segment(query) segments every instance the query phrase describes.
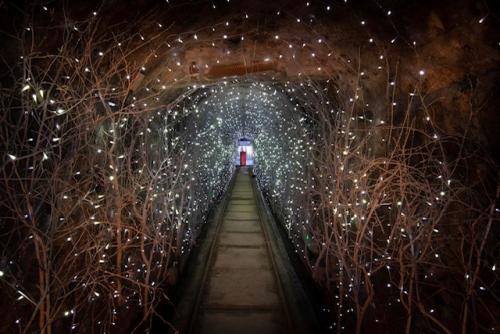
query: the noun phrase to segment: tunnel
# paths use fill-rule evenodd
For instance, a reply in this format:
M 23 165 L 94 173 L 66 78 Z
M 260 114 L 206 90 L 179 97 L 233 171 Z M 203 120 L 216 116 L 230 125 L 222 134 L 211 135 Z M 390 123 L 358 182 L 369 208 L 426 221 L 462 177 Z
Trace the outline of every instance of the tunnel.
M 99 1 L 21 0 L 0 2 L 0 171 L 0 333 L 305 333 L 500 333 L 500 302 L 499 275 L 500 196 L 499 137 L 500 30 L 498 5 L 493 0 L 308 0 L 227 0 Z

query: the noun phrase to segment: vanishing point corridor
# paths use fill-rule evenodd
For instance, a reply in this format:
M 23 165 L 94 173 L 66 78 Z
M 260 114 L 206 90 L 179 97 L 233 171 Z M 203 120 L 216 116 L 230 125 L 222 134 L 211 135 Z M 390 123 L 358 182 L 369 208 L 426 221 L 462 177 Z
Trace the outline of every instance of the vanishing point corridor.
M 237 170 L 235 180 L 231 192 L 226 195 L 229 199 L 222 221 L 218 227 L 219 231 L 211 256 L 212 262 L 207 274 L 199 312 L 200 321 L 197 321 L 195 333 L 213 334 L 226 333 L 259 333 L 263 334 L 280 333 L 290 333 L 292 330 L 287 319 L 286 306 L 273 266 L 273 261 L 260 217 L 249 168 L 242 167 Z
M 0 0 L 0 334 L 484 334 L 500 334 L 500 7 L 497 0 Z

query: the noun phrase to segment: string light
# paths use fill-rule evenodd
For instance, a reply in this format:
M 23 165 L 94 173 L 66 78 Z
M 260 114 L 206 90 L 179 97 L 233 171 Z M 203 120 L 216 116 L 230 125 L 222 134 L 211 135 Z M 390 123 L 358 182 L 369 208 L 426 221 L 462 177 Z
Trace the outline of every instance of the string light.
M 172 268 L 182 255 L 189 253 L 210 211 L 224 193 L 233 172 L 239 138 L 249 139 L 255 146 L 255 176 L 271 207 L 280 219 L 297 254 L 333 296 L 324 313 L 334 311 L 339 314 L 329 327 L 345 330 L 349 317 L 355 317 L 360 289 L 367 286 L 387 288 L 387 304 L 372 302 L 385 310 L 410 300 L 413 289 L 404 277 L 398 282 L 399 260 L 419 258 L 441 267 L 450 256 L 431 240 L 429 250 L 406 255 L 407 248 L 430 236 L 441 241 L 443 233 L 437 218 L 461 184 L 441 163 L 430 162 L 425 166 L 411 165 L 406 151 L 391 150 L 397 136 L 386 132 L 413 133 L 407 124 L 393 129 L 394 120 L 373 110 L 367 87 L 325 78 L 331 68 L 342 67 L 346 76 L 359 74 L 359 81 L 370 83 L 374 72 L 378 75 L 388 71 L 387 91 L 395 91 L 400 80 L 392 75 L 392 58 L 380 54 L 382 48 L 365 54 L 376 66 L 363 63 L 359 72 L 353 70 L 354 61 L 331 48 L 329 35 L 316 33 L 309 38 L 273 32 L 267 37 L 283 47 L 276 52 L 257 53 L 255 62 L 269 67 L 286 60 L 298 65 L 297 75 L 290 81 L 271 73 L 207 80 L 203 76 L 216 67 L 203 61 L 187 80 L 184 53 L 194 46 L 210 46 L 221 50 L 213 63 L 227 65 L 236 52 L 225 48 L 233 39 L 254 40 L 260 35 L 237 26 L 236 20 L 223 19 L 218 24 L 171 36 L 165 35 L 165 55 L 157 49 L 150 54 L 163 61 L 164 73 L 154 79 L 158 69 L 146 56 L 138 68 L 122 63 L 128 70 L 90 88 L 84 100 L 85 108 L 55 92 L 67 90 L 82 73 L 88 81 L 103 71 L 102 66 L 77 53 L 68 58 L 72 64 L 65 79 L 71 83 L 59 83 L 52 90 L 25 77 L 15 89 L 28 99 L 26 117 L 38 122 L 49 100 L 46 146 L 37 139 L 31 140 L 44 149 L 31 153 L 34 143 L 18 151 L 15 146 L 7 156 L 14 168 L 26 159 L 29 171 L 43 175 L 46 168 L 65 162 L 60 156 L 69 156 L 82 148 L 88 156 L 89 166 L 79 161 L 78 171 L 70 169 L 64 182 L 83 186 L 57 195 L 55 205 L 64 217 L 56 217 L 59 241 L 72 248 L 69 261 L 85 261 L 105 272 L 116 272 L 133 285 L 147 287 L 144 295 L 140 289 L 118 287 L 118 279 L 111 275 L 96 283 L 90 274 L 75 269 L 77 262 L 69 262 L 76 271 L 71 283 L 78 286 L 78 291 L 90 296 L 88 303 L 119 299 L 127 306 L 143 306 L 164 282 L 162 268 Z M 153 48 L 149 31 L 135 32 L 134 42 L 113 40 L 113 45 L 127 49 L 141 42 L 144 50 Z M 396 177 L 413 177 L 411 184 L 426 183 L 425 190 L 408 187 L 401 191 L 387 184 Z M 425 112 L 425 132 L 437 147 L 443 137 Z M 293 15 L 291 20 L 304 30 L 313 33 L 312 22 L 318 22 L 315 16 Z M 58 316 L 77 318 L 76 307 L 65 301 L 58 309 Z M 373 50 L 379 46 L 380 36 L 370 34 L 359 40 Z M 116 57 L 116 50 L 103 48 L 97 52 L 101 62 Z M 385 107 L 396 112 L 405 105 L 398 98 L 388 100 Z M 74 203 L 83 224 L 63 210 L 68 203 Z M 417 89 L 403 94 L 408 98 L 422 94 L 420 85 L 428 78 L 416 81 Z M 98 326 L 114 325 L 117 311 L 113 308 L 111 320 L 98 319 Z M 99 236 L 82 249 L 80 234 Z M 435 282 L 433 269 L 419 267 L 426 280 Z M 80 139 L 67 124 L 84 124 Z M 422 307 L 437 318 L 439 314 L 428 300 Z M 368 30 L 371 17 L 353 23 Z M 413 67 L 409 74 L 425 76 L 427 70 Z M 243 30 L 235 35 L 220 30 L 230 26 Z M 72 29 L 80 35 L 87 34 L 82 22 Z M 378 15 L 388 21 L 393 11 L 383 9 Z M 125 249 L 121 264 L 114 263 L 121 246 Z M 284 10 L 277 10 L 273 18 L 287 20 Z M 19 302 L 25 302 L 29 295 L 17 289 Z M 414 174 L 391 174 L 386 171 L 414 170 Z M 23 218 L 24 223 L 36 218 L 30 211 Z M 392 32 L 391 45 L 398 40 L 400 34 Z M 416 171 L 428 168 L 428 179 Z M 376 249 L 361 248 L 367 243 L 376 244 Z M 495 272 L 496 266 L 490 262 L 485 269 Z M 158 23 L 153 25 L 155 30 L 168 30 Z M 474 287 L 487 293 L 486 284 Z M 465 279 L 472 282 L 473 274 L 465 273 Z M 310 12 L 315 2 L 305 2 Z M 321 4 L 321 12 L 332 8 Z M 83 109 L 91 114 L 78 115 Z M 118 206 L 120 199 L 127 205 Z M 35 238 L 31 232 L 27 240 Z

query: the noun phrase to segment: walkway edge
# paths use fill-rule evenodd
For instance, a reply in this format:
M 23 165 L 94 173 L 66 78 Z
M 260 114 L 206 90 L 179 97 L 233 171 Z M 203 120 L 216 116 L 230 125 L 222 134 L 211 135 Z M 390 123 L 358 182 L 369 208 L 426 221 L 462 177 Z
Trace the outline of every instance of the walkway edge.
M 180 276 L 189 277 L 189 279 L 180 279 L 179 281 L 185 283 L 178 287 L 177 293 L 182 295 L 178 303 L 175 307 L 176 315 L 172 320 L 172 325 L 177 329 L 178 333 L 191 333 L 193 326 L 193 319 L 196 319 L 198 311 L 200 299 L 202 297 L 204 281 L 211 266 L 211 256 L 217 240 L 218 230 L 223 220 L 223 216 L 229 201 L 230 196 L 227 195 L 232 191 L 238 170 L 235 169 L 232 175 L 222 200 L 216 207 L 212 215 L 210 215 L 204 230 L 200 234 L 197 240 L 197 245 L 186 260 L 187 261 Z M 189 295 L 188 291 L 196 292 Z
M 261 217 L 262 224 L 268 237 L 277 274 L 279 275 L 278 280 L 287 303 L 288 311 L 295 333 L 321 333 L 321 328 L 312 303 L 304 289 L 301 281 L 296 273 L 288 254 L 286 247 L 284 243 L 289 241 L 283 239 L 282 235 L 278 229 L 277 222 L 274 218 L 254 177 L 252 183 L 257 199 L 257 203 Z

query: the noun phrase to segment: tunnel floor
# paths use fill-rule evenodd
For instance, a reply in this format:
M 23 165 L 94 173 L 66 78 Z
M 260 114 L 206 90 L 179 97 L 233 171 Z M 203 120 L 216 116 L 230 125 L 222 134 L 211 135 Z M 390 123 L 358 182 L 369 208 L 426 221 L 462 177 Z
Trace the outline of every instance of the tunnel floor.
M 290 332 L 286 314 L 286 306 L 273 265 L 270 250 L 260 217 L 257 203 L 248 168 L 238 168 L 233 190 L 228 194 L 229 200 L 216 237 L 215 246 L 211 254 L 212 259 L 204 285 L 195 329 L 194 333 L 285 333 Z

